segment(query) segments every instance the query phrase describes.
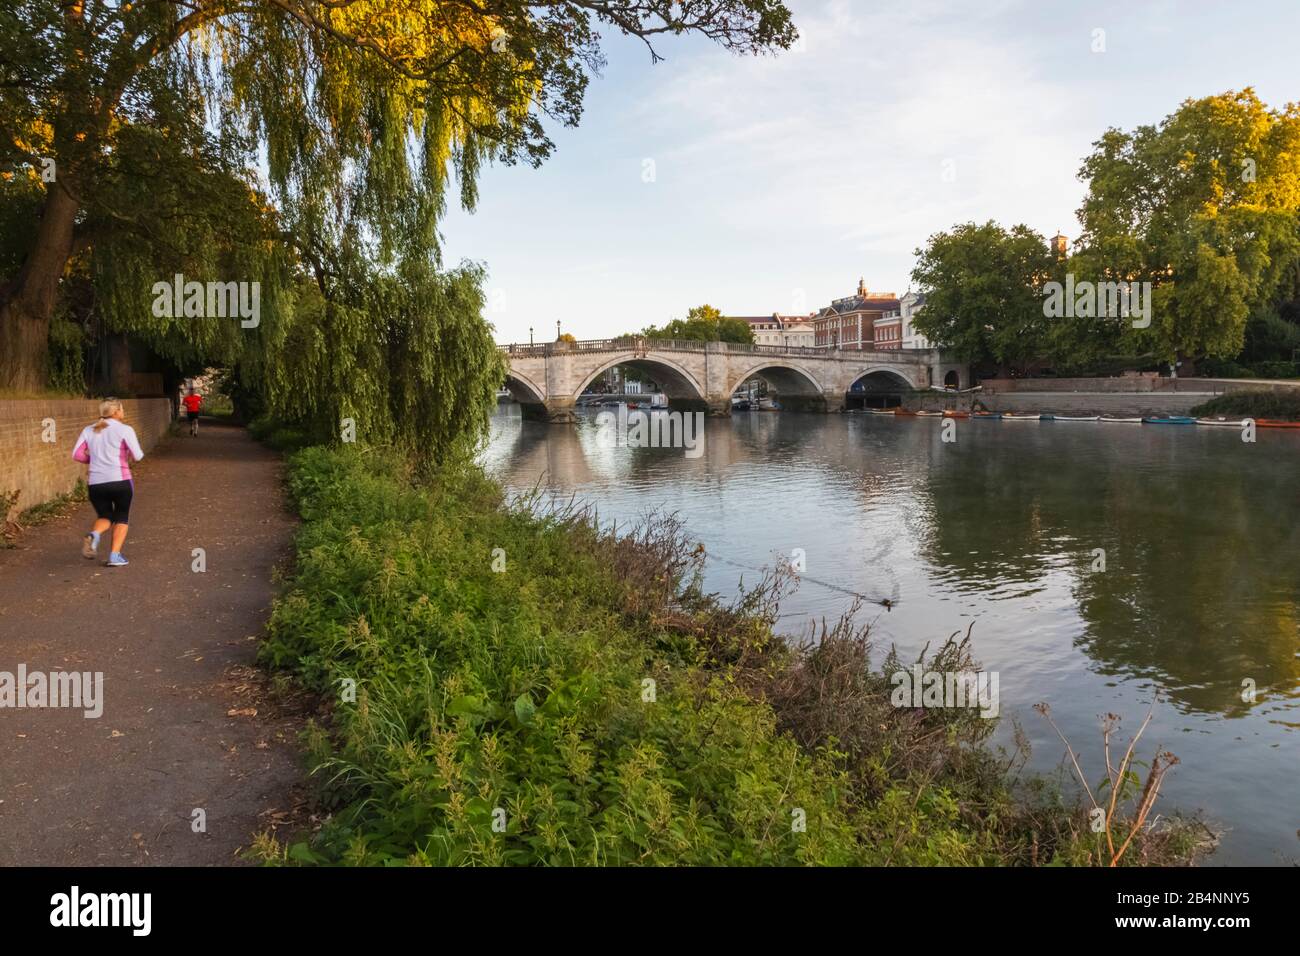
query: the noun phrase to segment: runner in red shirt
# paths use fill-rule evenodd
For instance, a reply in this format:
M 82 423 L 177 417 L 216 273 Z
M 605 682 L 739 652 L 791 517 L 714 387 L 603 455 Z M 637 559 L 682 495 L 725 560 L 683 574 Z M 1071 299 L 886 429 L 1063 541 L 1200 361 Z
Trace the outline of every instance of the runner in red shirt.
M 187 417 L 190 424 L 190 432 L 192 436 L 197 436 L 198 429 L 199 411 L 202 401 L 202 396 L 196 391 L 191 389 L 190 393 L 185 396 L 181 400 L 187 411 Z

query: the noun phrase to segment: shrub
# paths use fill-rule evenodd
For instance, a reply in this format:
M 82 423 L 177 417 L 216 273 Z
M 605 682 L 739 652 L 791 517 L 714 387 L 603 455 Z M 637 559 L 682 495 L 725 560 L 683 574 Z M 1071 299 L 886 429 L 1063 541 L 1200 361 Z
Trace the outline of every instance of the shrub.
M 310 757 L 330 819 L 317 832 L 287 847 L 261 837 L 256 852 L 267 862 L 360 864 L 736 865 L 843 864 L 974 864 L 1096 861 L 1082 811 L 1039 781 L 1015 795 L 1005 773 L 1019 755 L 996 754 L 982 746 L 993 726 L 967 710 L 894 708 L 888 701 L 892 655 L 879 673 L 870 667 L 867 636 L 845 620 L 796 644 L 778 638 L 772 630 L 783 580 L 780 571 L 726 606 L 700 589 L 703 549 L 688 544 L 675 520 L 659 517 L 629 535 L 603 529 L 581 508 L 546 508 L 532 496 L 511 500 L 475 466 L 448 466 L 418 485 L 395 456 L 354 448 L 308 448 L 291 458 L 288 487 L 303 517 L 292 584 L 276 604 L 260 656 L 269 667 L 289 668 L 322 698 L 326 719 L 310 732 Z M 973 668 L 968 641 L 953 638 L 930 659 L 931 668 Z M 1169 863 L 1176 852 L 1144 833 L 1135 851 Z
M 1200 416 L 1221 415 L 1240 415 L 1253 417 L 1289 420 L 1300 420 L 1300 389 L 1277 391 L 1256 389 L 1230 392 L 1216 397 L 1193 408 L 1190 413 Z

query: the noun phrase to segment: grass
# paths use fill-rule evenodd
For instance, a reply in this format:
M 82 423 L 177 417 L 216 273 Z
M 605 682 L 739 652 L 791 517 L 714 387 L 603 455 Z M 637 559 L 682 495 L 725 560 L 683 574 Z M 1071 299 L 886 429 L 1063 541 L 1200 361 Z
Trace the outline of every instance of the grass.
M 429 865 L 1000 865 L 1187 863 L 1208 847 L 1203 829 L 1174 817 L 1147 824 L 1148 806 L 1114 807 L 1115 833 L 1134 834 L 1117 859 L 1104 833 L 1093 832 L 1084 805 L 1041 778 L 1021 779 L 1026 744 L 1008 753 L 985 746 L 994 724 L 970 709 L 894 707 L 890 674 L 909 665 L 890 653 L 874 668 L 869 637 L 846 618 L 794 642 L 773 631 L 785 576 L 779 570 L 728 605 L 700 590 L 703 549 L 690 543 L 674 520 L 661 517 L 627 535 L 600 528 L 585 509 L 544 509 L 536 498 L 510 499 L 476 467 L 448 467 L 418 485 L 400 463 L 376 450 L 308 448 L 290 457 L 288 486 L 303 518 L 293 572 L 272 613 L 260 661 L 320 694 L 323 714 L 307 736 L 325 824 L 293 843 L 259 835 L 253 855 L 270 864 Z M 923 659 L 928 670 L 975 670 L 969 639 L 954 635 Z
M 1231 392 L 1214 398 L 1193 408 L 1190 414 L 1198 416 L 1223 415 L 1241 415 L 1257 418 L 1288 420 L 1300 420 L 1300 388 L 1283 391 L 1263 390 L 1247 390 Z

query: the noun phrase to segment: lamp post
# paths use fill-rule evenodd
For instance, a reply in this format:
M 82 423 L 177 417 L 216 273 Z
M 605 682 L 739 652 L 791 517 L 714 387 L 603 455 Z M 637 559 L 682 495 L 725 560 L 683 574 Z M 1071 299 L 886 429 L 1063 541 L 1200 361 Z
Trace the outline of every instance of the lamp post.
M 530 346 L 534 345 L 533 339 L 534 329 L 530 326 L 529 330 L 530 336 Z
M 561 333 L 561 324 L 560 320 L 556 320 L 557 336 L 557 341 L 561 340 L 560 339 Z

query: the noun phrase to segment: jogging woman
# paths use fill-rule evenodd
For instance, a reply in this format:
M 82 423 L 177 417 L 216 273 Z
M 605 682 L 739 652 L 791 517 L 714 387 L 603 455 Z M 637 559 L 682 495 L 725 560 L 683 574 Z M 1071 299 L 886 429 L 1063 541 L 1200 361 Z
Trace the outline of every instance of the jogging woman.
M 84 429 L 79 437 L 72 456 L 77 461 L 88 464 L 88 497 L 98 516 L 90 532 L 85 535 L 82 551 L 84 558 L 95 559 L 102 533 L 112 528 L 110 555 L 106 565 L 112 567 L 126 566 L 128 562 L 121 553 L 128 531 L 129 510 L 133 495 L 133 484 L 128 458 L 138 461 L 144 456 L 133 428 L 123 422 L 123 404 L 115 398 L 108 398 L 100 403 L 100 420 Z

